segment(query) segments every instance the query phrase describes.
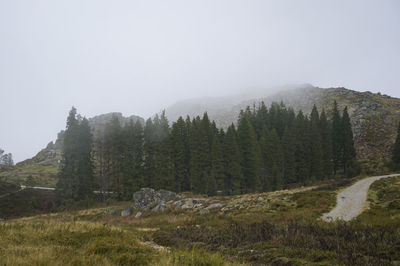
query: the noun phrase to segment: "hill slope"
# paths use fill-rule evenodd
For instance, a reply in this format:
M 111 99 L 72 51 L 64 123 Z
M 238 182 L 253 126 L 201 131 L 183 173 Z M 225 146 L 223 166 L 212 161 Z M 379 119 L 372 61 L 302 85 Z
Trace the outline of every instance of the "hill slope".
M 18 163 L 14 166 L 4 168 L 0 168 L 0 180 L 2 180 L 18 184 L 27 184 L 28 181 L 32 183 L 27 185 L 37 185 L 54 187 L 57 182 L 57 174 L 59 165 L 61 158 L 61 151 L 63 143 L 64 132 L 63 130 L 58 134 L 56 142 L 50 142 L 46 147 L 40 151 L 33 157 Z M 122 125 L 127 124 L 131 119 L 134 123 L 138 121 L 144 125 L 144 119 L 138 116 L 133 115 L 125 118 L 121 113 L 108 113 L 89 118 L 89 124 L 94 135 L 100 134 L 104 129 L 108 122 L 115 116 L 118 118 Z M 33 176 L 31 180 L 27 180 L 29 176 Z
M 315 103 L 320 111 L 324 108 L 329 113 L 335 99 L 338 103 L 339 107 L 341 109 L 348 105 L 349 113 L 351 118 L 357 154 L 359 159 L 364 160 L 379 160 L 383 158 L 389 158 L 392 146 L 394 142 L 398 123 L 400 119 L 400 99 L 384 95 L 367 92 L 359 92 L 343 88 L 328 88 L 326 89 L 315 87 L 311 85 L 304 85 L 291 89 L 287 89 L 269 96 L 260 96 L 252 99 L 248 99 L 235 104 L 224 104 L 222 100 L 216 113 L 215 108 L 208 112 L 210 119 L 215 120 L 218 126 L 225 128 L 231 124 L 236 122 L 241 109 L 245 109 L 248 106 L 256 106 L 263 101 L 267 106 L 274 102 L 283 102 L 286 106 L 291 107 L 296 111 L 301 109 L 306 114 L 310 113 Z M 208 105 L 214 106 L 210 98 L 211 104 L 207 104 L 204 98 L 197 101 L 193 99 L 186 103 L 181 102 L 166 109 L 166 114 L 171 121 L 178 116 L 180 106 L 184 106 L 180 112 L 181 117 L 189 114 L 193 116 L 201 115 L 205 112 Z M 205 108 L 198 108 L 202 106 Z

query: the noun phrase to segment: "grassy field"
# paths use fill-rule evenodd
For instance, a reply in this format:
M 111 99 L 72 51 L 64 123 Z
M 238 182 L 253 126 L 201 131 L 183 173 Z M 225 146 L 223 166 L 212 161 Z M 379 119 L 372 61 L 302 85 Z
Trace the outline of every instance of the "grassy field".
M 347 223 L 338 222 L 326 223 L 319 220 L 320 215 L 334 206 L 337 191 L 355 181 L 330 182 L 319 186 L 267 193 L 215 198 L 226 206 L 221 210 L 212 210 L 209 214 L 201 215 L 196 212 L 170 208 L 163 212 L 158 213 L 147 211 L 139 218 L 132 216 L 125 217 L 109 214 L 107 210 L 114 207 L 119 210 L 133 204 L 129 202 L 109 202 L 95 208 L 46 214 L 0 222 L 0 262 L 7 265 L 184 265 L 258 265 L 263 264 L 284 265 L 390 265 L 400 262 L 400 178 L 382 179 L 373 184 L 369 196 L 372 207 L 356 219 Z

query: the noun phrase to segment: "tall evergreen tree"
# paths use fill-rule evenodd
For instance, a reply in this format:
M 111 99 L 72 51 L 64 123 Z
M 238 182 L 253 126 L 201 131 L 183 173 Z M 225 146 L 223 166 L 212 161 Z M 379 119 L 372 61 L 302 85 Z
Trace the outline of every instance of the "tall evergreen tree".
M 296 159 L 295 155 L 296 151 L 296 144 L 295 133 L 293 129 L 293 127 L 286 127 L 282 138 L 282 146 L 284 157 L 284 182 L 287 184 L 295 183 L 296 181 Z
M 310 175 L 314 180 L 319 180 L 323 179 L 323 163 L 321 139 L 320 124 L 320 120 L 319 116 L 318 111 L 314 104 L 311 114 L 311 129 L 310 134 L 311 161 Z
M 187 151 L 186 150 L 187 146 L 186 142 L 187 136 L 186 124 L 182 117 L 178 117 L 180 118 L 172 125 L 171 138 L 171 149 L 172 149 L 171 153 L 173 165 L 173 175 L 175 180 L 176 186 L 175 191 L 185 191 L 185 186 L 184 184 L 188 174 L 188 169 L 186 165 L 185 155 Z
M 332 153 L 332 144 L 331 129 L 331 125 L 329 121 L 327 119 L 326 114 L 324 110 L 322 110 L 320 118 L 320 123 L 321 139 L 322 149 L 323 169 L 324 177 L 331 177 L 333 172 Z
M 332 113 L 332 148 L 333 168 L 335 176 L 337 172 L 343 165 L 342 159 L 343 159 L 342 153 L 343 155 L 343 149 L 342 151 L 343 145 L 342 146 L 343 140 L 343 132 L 341 118 L 339 113 L 338 106 L 336 101 L 334 101 Z
M 241 191 L 241 185 L 243 177 L 241 166 L 241 157 L 239 147 L 237 143 L 236 136 L 236 130 L 234 125 L 232 124 L 227 130 L 226 134 L 223 141 L 223 157 L 225 173 L 224 189 L 224 193 L 229 195 L 234 194 L 239 194 Z
M 60 200 L 67 199 L 80 200 L 90 196 L 92 193 L 93 169 L 93 164 L 91 155 L 92 147 L 92 137 L 87 119 L 79 120 L 78 121 L 76 109 L 73 107 L 69 113 L 67 120 L 67 124 L 64 137 L 61 168 L 59 174 L 59 180 L 57 184 L 58 197 Z
M 344 172 L 347 177 L 352 177 L 359 174 L 359 167 L 356 160 L 356 154 L 354 146 L 353 134 L 349 115 L 347 109 L 347 105 L 343 112 L 341 123 L 342 124 L 343 136 L 342 149 L 343 155 L 342 160 L 343 164 Z
M 393 145 L 392 153 L 392 157 L 391 155 L 394 170 L 400 170 L 400 121 L 399 123 L 398 129 L 397 131 L 397 135 L 394 146 Z
M 223 191 L 224 187 L 224 183 L 225 175 L 224 170 L 223 157 L 221 149 L 221 145 L 219 141 L 218 136 L 215 136 L 212 144 L 211 151 L 211 166 L 210 175 L 208 179 L 207 188 L 207 194 L 211 195 L 215 194 L 217 190 L 219 190 Z
M 257 138 L 252 125 L 246 115 L 239 120 L 238 131 L 238 141 L 241 153 L 241 163 L 243 174 L 242 192 L 253 192 L 257 190 L 259 184 L 260 166 L 260 149 L 257 140 Z

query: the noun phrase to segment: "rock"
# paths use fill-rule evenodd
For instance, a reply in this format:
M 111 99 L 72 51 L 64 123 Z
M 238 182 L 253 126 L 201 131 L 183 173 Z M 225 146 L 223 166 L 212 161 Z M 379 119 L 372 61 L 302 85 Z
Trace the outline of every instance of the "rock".
M 190 209 L 194 208 L 196 204 L 201 204 L 199 203 L 208 201 L 207 199 L 203 198 L 188 198 L 183 200 L 183 203 L 181 207 L 183 209 Z
M 158 203 L 164 203 L 173 198 L 176 196 L 176 193 L 171 191 L 163 190 L 155 191 L 154 189 L 148 188 L 142 188 L 141 190 L 136 192 L 133 194 L 133 198 L 135 203 L 135 206 L 140 209 L 148 209 Z
M 200 216 L 201 215 L 204 215 L 209 213 L 210 211 L 206 208 L 202 209 L 199 211 Z
M 138 218 L 142 216 L 142 212 L 139 211 L 135 216 L 135 218 Z
M 194 205 L 193 208 L 195 209 L 199 209 L 203 207 L 203 204 L 202 203 L 198 203 Z
M 206 208 L 209 210 L 218 208 L 222 208 L 223 206 L 223 204 L 219 203 L 215 203 L 210 205 Z
M 133 212 L 133 208 L 130 206 L 129 206 L 125 208 L 121 211 L 121 216 L 126 217 L 126 216 L 130 216 Z
M 166 204 L 163 202 L 162 202 L 158 204 L 151 210 L 154 212 L 160 211 L 164 211 L 166 207 Z
M 118 208 L 116 207 L 111 207 L 107 208 L 105 211 L 104 209 L 104 214 L 106 214 L 117 215 L 118 213 Z
M 179 200 L 174 202 L 173 201 L 172 206 L 180 208 L 178 207 L 181 207 L 183 205 L 183 201 L 181 200 Z
M 258 196 L 258 201 L 263 201 L 264 199 L 264 198 L 260 196 L 259 198 Z
M 161 200 L 161 201 L 165 201 L 165 202 L 175 197 L 176 195 L 176 193 L 171 191 L 161 189 L 157 192 Z

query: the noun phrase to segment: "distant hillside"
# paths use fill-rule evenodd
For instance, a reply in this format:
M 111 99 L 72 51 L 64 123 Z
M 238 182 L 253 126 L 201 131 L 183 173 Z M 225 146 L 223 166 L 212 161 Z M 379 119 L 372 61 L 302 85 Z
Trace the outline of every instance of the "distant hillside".
M 31 181 L 38 185 L 55 187 L 57 180 L 57 174 L 59 165 L 61 158 L 61 151 L 63 143 L 64 132 L 63 130 L 58 133 L 57 139 L 55 142 L 51 142 L 33 157 L 16 164 L 15 166 L 3 168 L 0 168 L 0 180 L 21 184 L 26 184 L 28 176 L 33 176 Z M 139 120 L 144 125 L 144 119 L 138 116 L 133 115 L 125 118 L 121 113 L 116 112 L 114 113 L 109 113 L 96 116 L 88 119 L 89 120 L 89 124 L 94 135 L 101 133 L 104 129 L 108 122 L 110 122 L 113 116 L 117 116 L 122 125 L 128 123 L 131 119 L 134 123 Z
M 176 117 L 189 115 L 194 116 L 201 115 L 207 110 L 211 120 L 215 120 L 218 126 L 225 128 L 231 124 L 236 122 L 241 109 L 245 109 L 248 106 L 256 106 L 263 101 L 267 106 L 274 102 L 282 102 L 287 106 L 294 108 L 296 112 L 301 109 L 306 114 L 310 113 L 313 105 L 315 104 L 321 112 L 323 107 L 329 114 L 334 100 L 337 101 L 341 109 L 348 106 L 352 122 L 353 130 L 355 138 L 355 142 L 358 158 L 362 160 L 369 159 L 374 161 L 389 157 L 394 140 L 398 123 L 400 119 L 400 99 L 384 95 L 367 92 L 359 92 L 343 88 L 328 88 L 326 89 L 315 87 L 311 85 L 304 85 L 284 90 L 269 96 L 265 96 L 260 93 L 260 96 L 250 99 L 244 99 L 239 103 L 225 103 L 220 99 L 219 101 L 213 98 L 207 99 L 203 98 L 196 101 L 195 99 L 185 102 L 181 102 L 166 109 L 166 115 L 172 122 Z M 207 109 L 208 105 L 213 108 Z M 182 106 L 186 108 L 178 109 Z M 218 105 L 218 109 L 214 108 Z

